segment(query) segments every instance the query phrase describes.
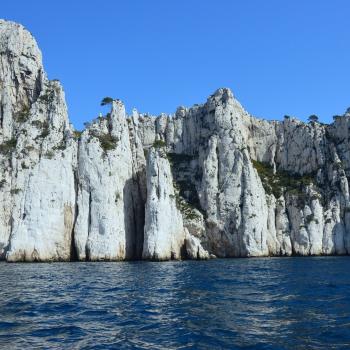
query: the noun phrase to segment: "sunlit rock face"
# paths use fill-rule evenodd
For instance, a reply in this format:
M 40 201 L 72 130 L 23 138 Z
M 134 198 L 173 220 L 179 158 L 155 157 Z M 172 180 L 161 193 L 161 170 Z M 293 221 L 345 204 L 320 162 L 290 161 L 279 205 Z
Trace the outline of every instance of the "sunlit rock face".
M 135 125 L 131 125 L 131 121 L 126 119 L 125 109 L 121 101 L 114 101 L 111 112 L 106 118 L 100 118 L 83 132 L 80 138 L 78 149 L 77 192 L 77 207 L 78 213 L 74 233 L 74 245 L 79 260 L 119 260 L 140 258 L 142 253 L 143 239 L 145 189 L 145 177 L 138 173 L 145 172 L 145 160 L 142 146 L 135 132 Z
M 149 116 L 135 111 L 127 115 L 122 101 L 113 100 L 110 113 L 94 120 L 80 133 L 69 122 L 63 89 L 58 81 L 49 81 L 43 69 L 40 51 L 32 35 L 19 24 L 0 20 L 0 258 L 9 261 L 132 260 L 207 259 L 213 257 L 239 257 L 350 254 L 350 210 L 348 181 L 350 174 L 350 112 L 338 117 L 329 125 L 314 122 L 306 123 L 288 117 L 281 121 L 269 121 L 256 119 L 245 111 L 229 89 L 219 89 L 202 104 L 191 108 L 179 107 L 174 115 Z
M 183 216 L 198 212 L 203 221 L 202 228 L 198 228 L 198 236 L 202 245 L 211 254 L 221 257 L 248 256 L 273 256 L 349 254 L 349 218 L 350 214 L 348 180 L 350 174 L 349 143 L 350 113 L 337 117 L 332 125 L 326 125 L 316 122 L 304 123 L 294 118 L 285 118 L 283 122 L 259 120 L 246 113 L 229 89 L 218 89 L 204 104 L 188 108 L 180 107 L 173 116 L 161 116 L 157 117 L 143 116 L 140 120 L 139 135 L 146 148 L 157 140 L 163 140 L 172 165 L 173 178 L 181 196 L 190 207 L 183 208 Z
M 173 186 L 173 181 L 169 162 L 167 158 L 167 154 L 164 149 L 157 149 L 152 147 L 149 152 L 147 167 L 147 194 L 145 224 L 145 230 L 143 252 L 143 259 L 149 259 L 160 260 L 179 259 L 181 256 L 181 250 L 184 245 L 185 239 L 185 231 L 183 225 L 182 216 L 177 207 L 175 192 Z

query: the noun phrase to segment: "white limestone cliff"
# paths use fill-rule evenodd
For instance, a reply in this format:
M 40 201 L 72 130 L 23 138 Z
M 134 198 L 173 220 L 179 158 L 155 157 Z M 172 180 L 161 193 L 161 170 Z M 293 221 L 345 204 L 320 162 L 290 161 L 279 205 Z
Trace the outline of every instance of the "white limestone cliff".
M 41 53 L 32 35 L 19 24 L 0 19 L 0 259 L 11 261 L 129 260 L 136 259 L 166 260 L 171 259 L 207 259 L 211 257 L 274 256 L 350 254 L 350 213 L 349 190 L 350 164 L 350 112 L 336 118 L 330 126 L 313 121 L 306 124 L 292 117 L 279 121 L 259 120 L 245 111 L 229 89 L 219 89 L 203 104 L 191 108 L 179 107 L 174 115 L 149 116 L 135 111 L 129 117 L 121 100 L 113 100 L 110 113 L 96 119 L 81 133 L 74 130 L 69 122 L 63 89 L 58 81 L 49 81 L 42 66 Z
M 76 142 L 71 136 L 72 131 L 68 122 L 63 92 L 58 82 L 46 83 L 37 101 L 33 103 L 21 120 L 20 125 L 14 125 L 11 149 L 8 149 L 9 141 L 5 141 L 2 145 L 8 150 L 2 154 L 2 162 L 7 165 L 7 171 L 3 173 L 3 189 L 1 194 L 10 207 L 10 213 L 7 208 L 3 207 L 2 218 L 7 216 L 9 228 L 3 223 L 2 229 L 10 234 L 3 241 L 3 245 L 7 246 L 5 258 L 9 261 L 37 261 L 70 260 L 71 254 L 71 236 L 73 228 L 76 207 L 75 202 L 75 187 L 74 168 L 76 161 Z
M 135 197 L 135 186 L 137 191 L 138 184 L 134 183 L 133 174 L 136 170 L 132 160 L 138 157 L 139 162 L 144 163 L 142 146 L 141 153 L 137 151 L 137 143 L 133 148 L 130 143 L 130 135 L 123 104 L 119 101 L 114 101 L 110 115 L 106 118 L 100 118 L 87 129 L 83 133 L 79 142 L 77 181 L 77 202 L 78 212 L 74 235 L 74 242 L 78 260 L 118 260 L 131 259 L 135 256 L 140 255 L 142 240 L 138 231 L 137 221 L 139 220 L 135 200 L 142 201 L 142 197 Z
M 177 207 L 175 191 L 173 185 L 173 180 L 166 152 L 162 147 L 155 148 L 153 147 L 149 149 L 147 165 L 147 197 L 145 213 L 145 226 L 143 252 L 142 258 L 146 259 L 159 260 L 180 259 L 182 254 L 181 251 L 184 247 L 186 234 L 184 228 L 181 214 Z

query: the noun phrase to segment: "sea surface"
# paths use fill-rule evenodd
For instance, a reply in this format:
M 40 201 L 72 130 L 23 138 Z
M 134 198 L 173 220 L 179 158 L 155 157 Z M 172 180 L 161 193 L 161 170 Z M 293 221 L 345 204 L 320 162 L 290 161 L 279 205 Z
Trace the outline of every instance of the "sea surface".
M 171 262 L 65 263 L 37 264 L 14 264 L 0 263 L 0 349 L 216 349 L 350 349 L 350 257 L 314 257 L 310 258 L 272 258 Z

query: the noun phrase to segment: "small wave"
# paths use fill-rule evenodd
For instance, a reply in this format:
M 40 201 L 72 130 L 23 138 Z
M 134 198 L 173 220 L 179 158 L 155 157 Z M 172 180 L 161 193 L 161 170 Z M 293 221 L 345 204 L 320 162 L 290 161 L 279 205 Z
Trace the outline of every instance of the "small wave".
M 326 257 L 322 259 L 296 259 L 214 260 L 210 262 L 188 262 L 160 264 L 138 263 L 108 264 L 84 264 L 82 270 L 77 270 L 77 264 L 42 264 L 38 275 L 36 265 L 16 265 L 16 274 L 4 264 L 0 270 L 0 284 L 9 287 L 0 289 L 0 348 L 9 349 L 38 348 L 71 349 L 257 349 L 350 349 L 349 321 L 350 317 L 350 259 L 332 257 L 331 266 Z

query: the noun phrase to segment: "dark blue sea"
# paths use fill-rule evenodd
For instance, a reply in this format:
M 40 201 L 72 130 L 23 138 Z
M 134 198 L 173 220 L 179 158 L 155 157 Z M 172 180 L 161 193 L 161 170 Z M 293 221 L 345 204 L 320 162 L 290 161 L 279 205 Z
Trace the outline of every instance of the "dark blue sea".
M 155 263 L 148 262 L 24 264 L 0 263 L 0 349 L 216 349 L 350 349 L 350 257 L 345 257 L 224 259 L 199 262 L 195 261 Z

